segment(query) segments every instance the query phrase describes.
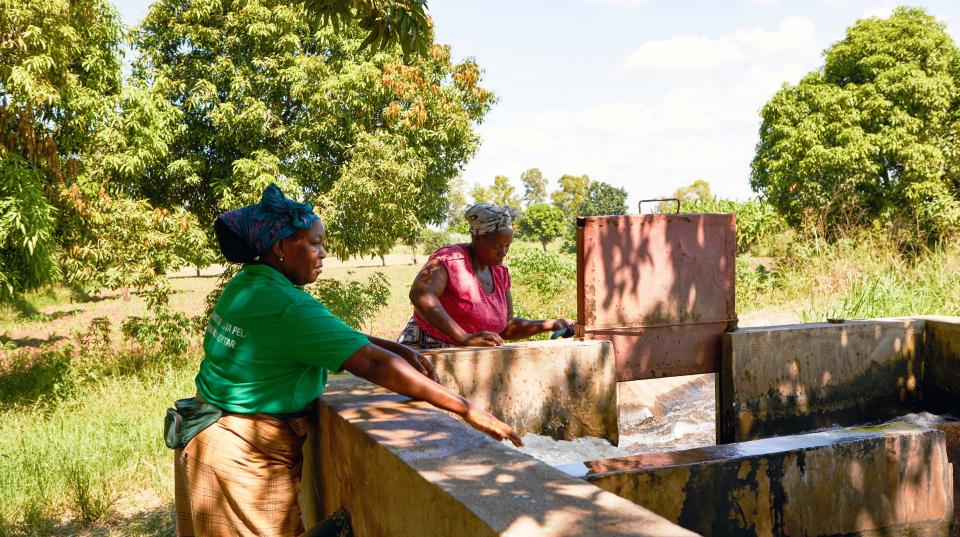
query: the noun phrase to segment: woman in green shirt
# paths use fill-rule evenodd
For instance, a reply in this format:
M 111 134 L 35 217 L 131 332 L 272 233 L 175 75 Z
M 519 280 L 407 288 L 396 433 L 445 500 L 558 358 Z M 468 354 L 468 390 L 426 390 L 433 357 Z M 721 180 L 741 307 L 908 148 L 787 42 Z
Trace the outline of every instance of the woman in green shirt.
M 345 370 L 396 392 L 460 415 L 470 425 L 498 440 L 509 439 L 519 446 L 519 436 L 508 426 L 437 382 L 430 362 L 414 350 L 394 342 L 362 334 L 346 325 L 301 287 L 315 281 L 321 272 L 325 239 L 324 226 L 311 207 L 285 198 L 279 188 L 270 184 L 259 204 L 222 214 L 214 226 L 223 252 L 228 261 L 245 263 L 241 271 L 225 287 L 206 328 L 203 360 L 196 378 L 197 398 L 177 406 L 215 420 L 200 431 L 190 439 L 167 440 L 178 447 L 175 457 L 177 535 L 297 535 L 302 531 L 299 506 L 300 452 L 308 427 L 305 410 L 323 391 L 329 370 Z

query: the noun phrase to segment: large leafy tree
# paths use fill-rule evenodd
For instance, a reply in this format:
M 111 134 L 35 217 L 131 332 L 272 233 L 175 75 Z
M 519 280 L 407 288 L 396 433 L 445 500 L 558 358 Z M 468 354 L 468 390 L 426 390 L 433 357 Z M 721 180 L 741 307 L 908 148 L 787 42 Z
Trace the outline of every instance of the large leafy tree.
M 577 176 L 565 174 L 558 181 L 558 189 L 551 194 L 551 198 L 553 205 L 562 210 L 567 220 L 573 222 L 577 216 L 577 212 L 586 195 L 591 181 L 588 175 Z
M 316 28 L 302 4 L 268 0 L 199 3 L 186 0 L 163 0 L 154 4 L 134 40 L 141 53 L 134 70 L 137 76 L 180 110 L 185 130 L 172 144 L 168 160 L 150 168 L 132 188 L 160 206 L 183 202 L 207 225 L 220 211 L 255 201 L 261 189 L 273 180 L 292 195 L 312 200 L 323 208 L 334 252 L 341 257 L 380 251 L 409 235 L 409 229 L 445 220 L 447 185 L 477 149 L 478 139 L 474 129 L 493 103 L 493 95 L 479 86 L 480 70 L 473 61 L 452 63 L 449 47 L 431 43 L 425 55 L 403 56 L 399 46 L 360 48 L 369 33 L 350 19 Z
M 83 226 L 69 217 L 84 214 L 85 197 L 100 188 L 87 177 L 95 161 L 94 140 L 105 115 L 114 110 L 109 106 L 121 92 L 120 43 L 122 32 L 117 12 L 103 0 L 52 0 L 41 2 L 18 0 L 0 0 L 0 150 L 0 299 L 8 299 L 17 294 L 57 280 L 61 273 L 58 261 L 65 243 L 76 237 L 72 230 Z
M 522 173 L 520 178 L 524 188 L 524 194 L 523 199 L 527 206 L 544 203 L 547 196 L 547 180 L 538 168 L 530 168 Z
M 960 221 L 958 194 L 960 175 L 960 53 L 940 22 L 916 8 L 898 8 L 888 19 L 864 18 L 849 28 L 844 39 L 826 50 L 823 67 L 807 75 L 796 85 L 786 85 L 763 107 L 759 142 L 752 166 L 751 184 L 793 225 L 814 224 L 829 232 L 871 224 L 887 227 L 908 237 L 932 240 L 941 237 Z
M 540 242 L 544 251 L 548 250 L 547 246 L 551 241 L 564 235 L 569 226 L 561 209 L 545 203 L 539 203 L 528 206 L 524 215 L 518 224 L 519 230 L 523 236 L 534 239 Z
M 627 193 L 625 189 L 616 187 L 601 181 L 591 181 L 587 188 L 587 191 L 577 210 L 578 216 L 615 215 L 621 215 L 626 214 L 627 210 L 626 201 L 627 197 Z

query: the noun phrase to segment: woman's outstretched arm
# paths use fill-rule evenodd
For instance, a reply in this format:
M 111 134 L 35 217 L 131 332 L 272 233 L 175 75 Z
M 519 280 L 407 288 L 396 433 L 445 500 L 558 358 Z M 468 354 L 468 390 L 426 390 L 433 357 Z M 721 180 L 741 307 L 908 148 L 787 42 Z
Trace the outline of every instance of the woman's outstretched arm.
M 405 396 L 425 401 L 438 408 L 458 414 L 470 425 L 497 440 L 509 439 L 516 446 L 522 445 L 521 439 L 511 427 L 484 411 L 478 408 L 466 399 L 424 376 L 395 354 L 379 346 L 371 344 L 356 350 L 343 364 L 343 368 L 355 375 Z

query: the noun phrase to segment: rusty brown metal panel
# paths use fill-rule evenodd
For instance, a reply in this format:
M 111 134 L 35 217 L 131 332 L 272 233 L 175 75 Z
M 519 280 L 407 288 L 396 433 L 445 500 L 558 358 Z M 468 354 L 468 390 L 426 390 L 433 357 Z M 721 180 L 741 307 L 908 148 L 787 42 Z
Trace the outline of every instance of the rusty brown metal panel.
M 619 381 L 713 372 L 719 371 L 722 332 L 736 323 L 734 284 L 735 280 L 735 214 L 655 214 L 579 218 L 577 224 L 578 301 L 578 337 L 609 340 L 614 343 Z

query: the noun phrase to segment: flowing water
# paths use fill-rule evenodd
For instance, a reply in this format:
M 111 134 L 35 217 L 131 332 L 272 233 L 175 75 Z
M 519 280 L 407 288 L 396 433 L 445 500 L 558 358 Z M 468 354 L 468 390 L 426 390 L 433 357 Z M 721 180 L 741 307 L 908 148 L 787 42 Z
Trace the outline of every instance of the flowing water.
M 524 435 L 523 440 L 525 445 L 519 450 L 547 464 L 556 466 L 579 462 L 655 452 L 671 451 L 712 445 L 716 444 L 715 429 L 715 384 L 713 379 L 707 382 L 691 385 L 665 403 L 662 417 L 653 416 L 647 408 L 621 409 L 619 418 L 620 428 L 620 446 L 614 446 L 602 438 L 584 437 L 570 441 L 556 440 L 549 437 L 532 434 Z
M 568 466 L 575 470 L 581 466 L 575 463 L 649 453 L 672 451 L 716 445 L 715 426 L 716 412 L 715 379 L 703 383 L 693 384 L 674 396 L 664 404 L 664 411 L 661 417 L 654 416 L 647 408 L 621 409 L 619 418 L 620 428 L 620 446 L 613 446 L 603 438 L 585 437 L 570 441 L 556 440 L 545 436 L 530 434 L 523 436 L 524 446 L 518 450 L 552 466 Z M 958 421 L 958 416 L 932 414 L 928 412 L 907 414 L 889 421 L 906 422 L 926 428 L 945 421 Z M 838 425 L 825 430 L 842 428 Z

